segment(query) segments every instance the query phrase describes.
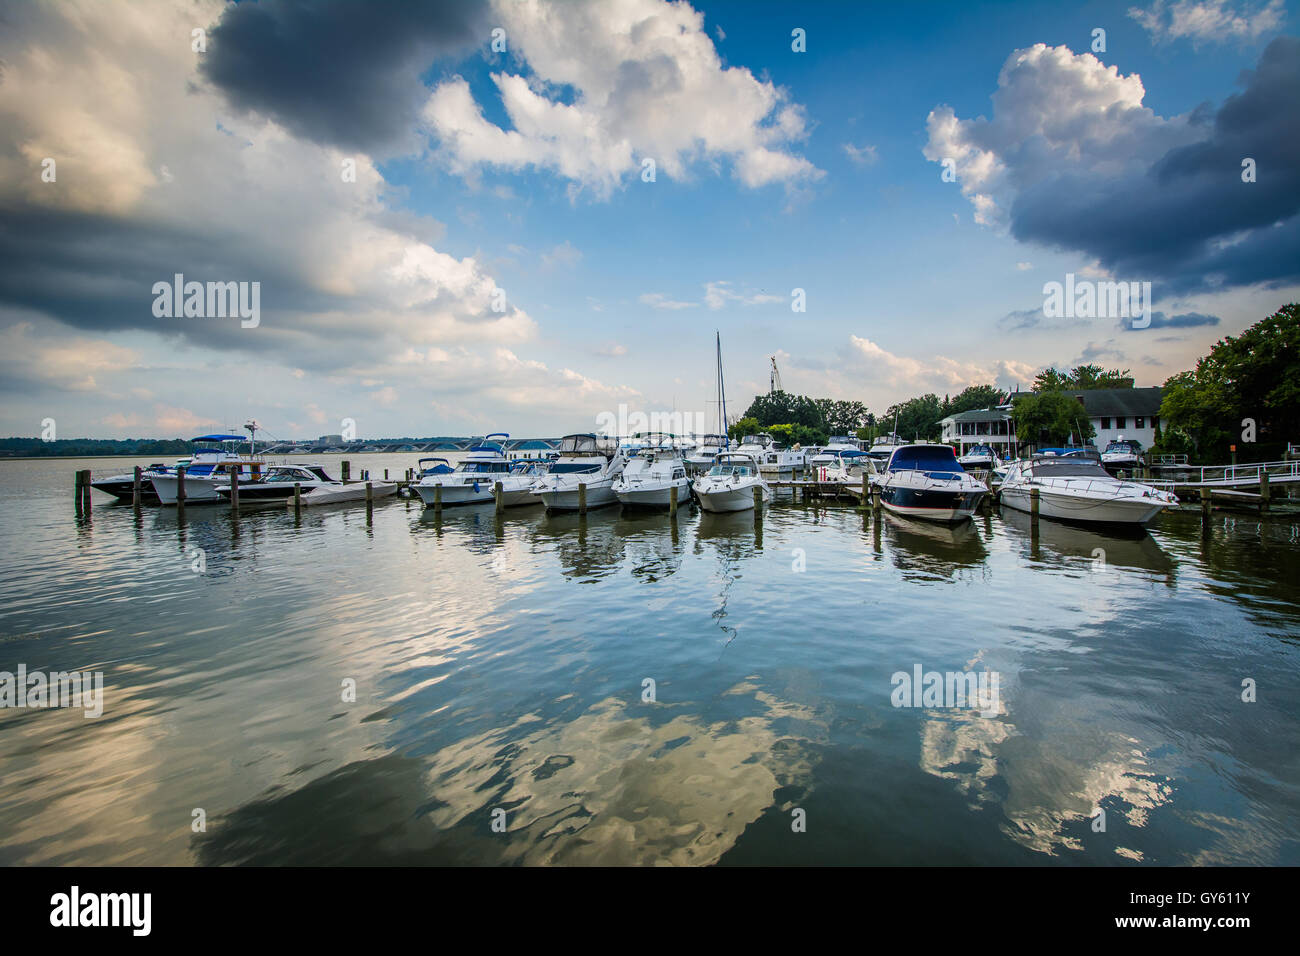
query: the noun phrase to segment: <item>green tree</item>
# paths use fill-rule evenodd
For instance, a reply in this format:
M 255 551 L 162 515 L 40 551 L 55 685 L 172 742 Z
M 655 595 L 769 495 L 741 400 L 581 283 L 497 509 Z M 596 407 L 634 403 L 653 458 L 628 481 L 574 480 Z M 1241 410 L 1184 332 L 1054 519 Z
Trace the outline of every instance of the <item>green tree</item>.
M 763 429 L 757 418 L 750 416 L 746 416 L 733 423 L 728 429 L 728 436 L 734 439 L 738 439 L 742 438 L 746 435 L 755 434 Z
M 1235 444 L 1245 460 L 1275 457 L 1288 442 L 1300 437 L 1300 304 L 1290 303 L 1236 336 L 1223 338 L 1197 364 L 1195 371 L 1179 373 L 1165 382 L 1160 413 L 1168 432 L 1179 430 L 1186 434 L 1202 461 L 1227 461 L 1230 445 Z M 1255 423 L 1255 443 L 1242 440 L 1246 419 Z
M 1024 394 L 1014 402 L 1012 413 L 1016 433 L 1022 443 L 1034 443 L 1040 445 L 1058 445 L 1066 443 L 1073 435 L 1082 443 L 1086 443 L 1096 434 L 1082 404 L 1076 399 L 1059 390 L 1047 390 L 1040 393 Z
M 936 394 L 927 394 L 890 407 L 886 411 L 881 424 L 885 430 L 896 430 L 900 438 L 908 440 L 937 441 L 941 432 L 939 422 L 944 416 L 942 403 Z

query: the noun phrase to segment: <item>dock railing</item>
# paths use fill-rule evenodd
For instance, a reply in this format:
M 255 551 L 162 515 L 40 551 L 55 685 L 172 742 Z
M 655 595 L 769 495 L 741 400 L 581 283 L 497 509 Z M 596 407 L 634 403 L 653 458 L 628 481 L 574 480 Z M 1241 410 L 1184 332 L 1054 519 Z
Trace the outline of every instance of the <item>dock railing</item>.
M 1188 466 L 1185 478 L 1177 480 L 1151 480 L 1147 483 L 1160 487 L 1196 485 L 1230 487 L 1236 485 L 1257 485 L 1261 483 L 1261 476 L 1266 474 L 1270 483 L 1287 483 L 1300 481 L 1300 461 L 1282 461 L 1231 465 L 1209 466 Z

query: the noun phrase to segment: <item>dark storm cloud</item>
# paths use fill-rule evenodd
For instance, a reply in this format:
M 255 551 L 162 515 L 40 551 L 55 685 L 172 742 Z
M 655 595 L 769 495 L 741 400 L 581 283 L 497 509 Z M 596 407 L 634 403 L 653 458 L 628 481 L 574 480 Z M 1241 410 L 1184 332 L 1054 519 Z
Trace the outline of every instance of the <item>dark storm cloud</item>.
M 1150 325 L 1143 329 L 1134 329 L 1131 318 L 1122 318 L 1116 327 L 1128 331 L 1148 331 L 1158 329 L 1176 329 L 1218 325 L 1221 320 L 1216 316 L 1198 313 L 1185 313 L 1171 316 L 1161 311 L 1152 311 Z
M 1300 210 L 1300 37 L 1278 37 L 1267 46 L 1255 70 L 1243 74 L 1244 90 L 1228 99 L 1204 126 L 1206 139 L 1167 152 L 1143 176 L 1125 179 L 1073 173 L 1048 179 L 1020 193 L 1011 207 L 1011 229 L 1016 238 L 1092 255 L 1119 278 L 1160 281 L 1164 292 L 1173 293 L 1257 283 L 1278 284 L 1300 281 L 1300 230 L 1295 217 Z M 1256 182 L 1242 182 L 1242 160 L 1255 160 Z
M 200 69 L 207 79 L 221 89 L 233 106 L 267 115 L 299 135 L 323 143 L 375 153 L 400 144 L 410 134 L 427 94 L 419 77 L 437 59 L 490 40 L 485 4 L 471 0 L 391 0 L 267 0 L 230 5 L 213 31 Z
M 239 242 L 214 243 L 212 235 L 152 222 L 141 222 L 17 205 L 5 209 L 0 219 L 0 303 L 53 316 L 77 329 L 96 333 L 140 329 L 214 348 L 273 353 L 293 350 L 299 367 L 312 367 L 317 360 L 311 335 L 311 312 L 348 307 L 348 301 L 312 290 L 298 277 Z M 177 272 L 187 281 L 260 282 L 260 325 L 255 329 L 241 328 L 238 318 L 160 318 L 153 315 L 153 284 L 172 281 Z M 352 327 L 330 328 L 331 348 L 348 336 L 363 341 L 368 333 L 363 322 Z

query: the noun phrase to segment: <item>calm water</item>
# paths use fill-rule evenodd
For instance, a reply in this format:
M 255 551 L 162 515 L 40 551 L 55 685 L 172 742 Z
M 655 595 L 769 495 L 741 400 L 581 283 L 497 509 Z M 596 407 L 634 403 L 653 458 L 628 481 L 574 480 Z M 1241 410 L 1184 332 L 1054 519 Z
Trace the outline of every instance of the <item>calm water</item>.
M 752 515 L 622 516 L 617 509 L 561 518 L 524 508 L 497 519 L 491 507 L 447 510 L 440 520 L 403 498 L 380 502 L 368 527 L 363 508 L 246 512 L 236 520 L 222 507 L 133 511 L 97 494 L 90 522 L 75 519 L 71 489 L 76 468 L 117 474 L 134 460 L 0 462 L 0 669 L 104 671 L 104 715 L 90 720 L 79 710 L 0 710 L 0 864 L 465 863 L 1300 864 L 1300 758 L 1296 751 L 1300 654 L 1300 522 L 1217 516 L 1206 535 L 1196 514 L 1165 515 L 1140 539 L 1097 534 L 1005 512 L 953 531 L 835 507 L 776 504 L 756 529 Z M 891 674 L 985 669 L 1000 676 L 997 713 L 891 705 Z M 416 456 L 354 456 L 354 468 L 405 470 Z M 1257 702 L 1242 702 L 1242 680 L 1255 681 Z M 1088 820 L 1096 807 L 1106 811 L 1104 833 Z M 504 810 L 507 832 L 493 832 L 494 810 Z M 344 681 L 356 681 L 356 702 L 343 702 Z M 193 832 L 195 809 L 205 812 L 207 832 Z M 207 572 L 192 571 L 201 548 Z

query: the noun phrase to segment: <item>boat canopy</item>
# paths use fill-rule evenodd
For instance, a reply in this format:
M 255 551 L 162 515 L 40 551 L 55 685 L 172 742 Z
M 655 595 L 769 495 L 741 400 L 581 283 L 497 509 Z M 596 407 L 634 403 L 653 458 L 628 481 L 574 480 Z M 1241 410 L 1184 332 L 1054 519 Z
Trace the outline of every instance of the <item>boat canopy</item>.
M 600 453 L 597 447 L 597 440 L 595 435 L 591 433 L 564 436 L 561 440 L 559 449 L 561 454 L 594 456 Z
M 888 467 L 891 470 L 911 470 L 933 472 L 945 472 L 960 473 L 965 471 L 957 460 L 951 447 L 947 445 L 925 445 L 904 445 L 897 448 L 891 456 Z
M 1037 457 L 1065 457 L 1100 461 L 1100 454 L 1094 446 L 1065 446 L 1067 447 L 1044 448 L 1039 450 Z
M 193 442 L 209 442 L 246 441 L 250 440 L 248 436 L 240 435 L 234 435 L 213 434 L 211 435 L 199 436 L 190 440 Z
M 1098 461 L 1080 456 L 1051 457 L 1047 456 L 1033 456 L 1030 468 L 1034 477 L 1072 477 L 1111 478 Z

